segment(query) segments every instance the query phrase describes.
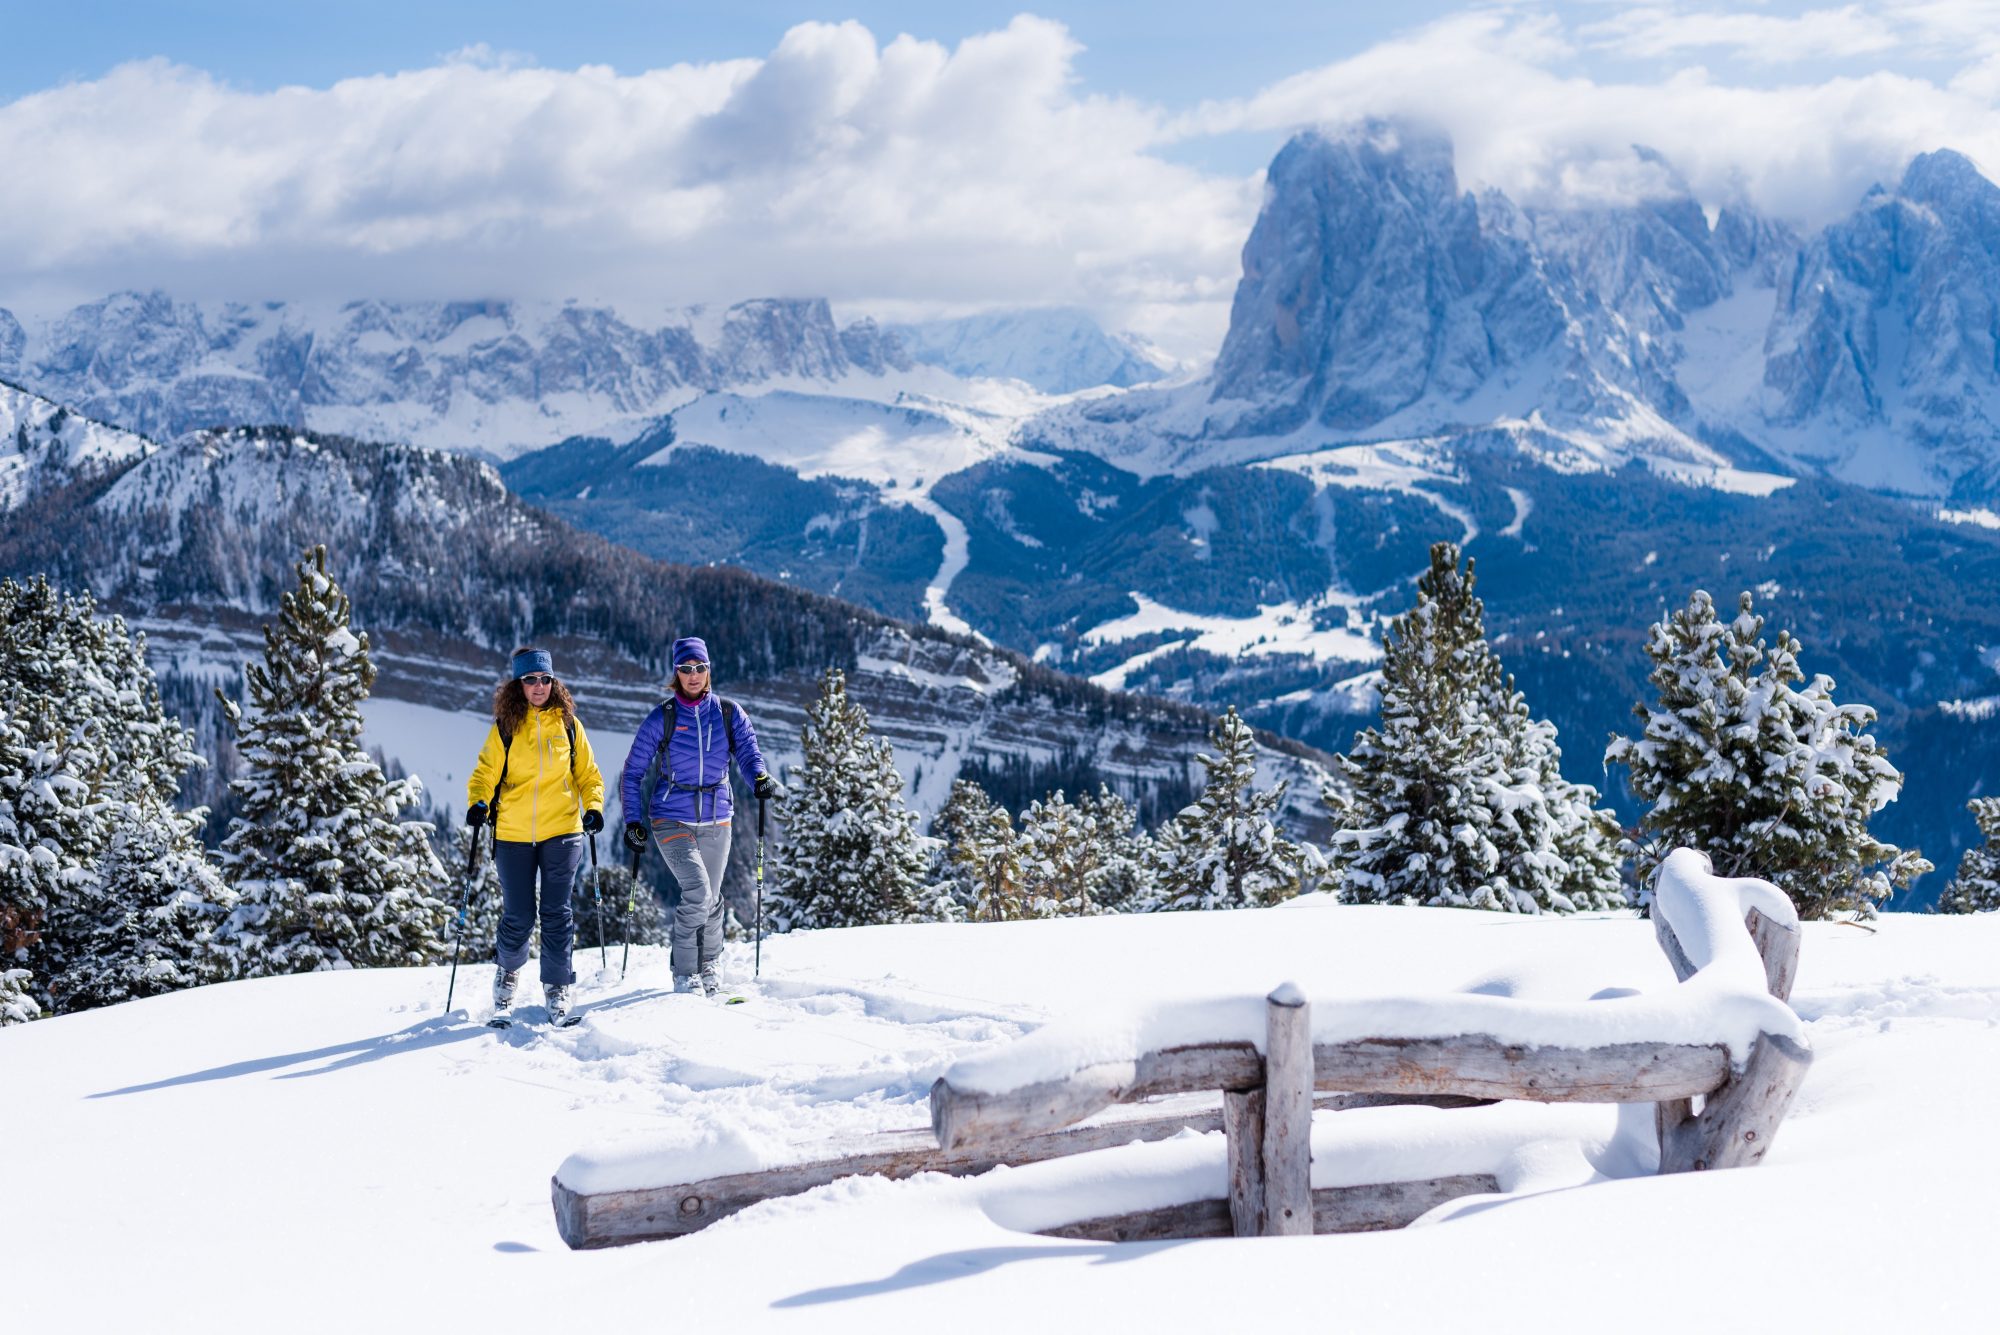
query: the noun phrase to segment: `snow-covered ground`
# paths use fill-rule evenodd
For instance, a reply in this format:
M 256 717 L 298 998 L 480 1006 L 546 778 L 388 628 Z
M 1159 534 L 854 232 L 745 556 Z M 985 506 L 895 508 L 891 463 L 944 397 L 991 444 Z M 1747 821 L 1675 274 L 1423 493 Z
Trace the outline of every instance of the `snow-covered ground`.
M 10 1330 L 658 1329 L 831 1331 L 904 1329 L 1221 1331 L 1301 1326 L 1348 1330 L 1990 1330 L 1990 1261 L 2000 1162 L 1988 1145 L 2000 1078 L 2000 915 L 1807 925 L 1795 1002 L 1818 1058 L 1763 1168 L 1658 1179 L 1604 1157 L 1619 1121 L 1612 1108 L 1395 1109 L 1320 1115 L 1317 1140 L 1395 1169 L 1478 1160 L 1501 1168 L 1510 1193 L 1446 1206 L 1410 1230 L 1370 1235 L 1118 1245 L 1054 1240 L 1023 1231 L 1065 1199 L 1113 1199 L 1138 1156 L 1214 1173 L 1213 1135 L 955 1179 L 853 1180 L 752 1208 L 689 1238 L 574 1254 L 556 1236 L 548 1180 L 569 1155 L 663 1154 L 691 1167 L 766 1162 L 814 1140 L 927 1125 L 927 1087 L 949 1066 L 1043 1027 L 1203 997 L 1254 996 L 1295 978 L 1323 1018 L 1346 997 L 1452 991 L 1579 1003 L 1606 990 L 1674 987 L 1648 923 L 1623 915 L 1541 920 L 1463 911 L 1343 907 L 1315 898 L 1274 910 L 1008 924 L 860 929 L 767 939 L 761 981 L 750 982 L 747 946 L 730 955 L 743 1006 L 668 994 L 664 955 L 639 948 L 622 983 L 589 945 L 578 953 L 583 1022 L 571 1031 L 483 1028 L 490 966 L 461 967 L 454 1015 L 444 1015 L 445 968 L 310 975 L 216 986 L 0 1031 L 0 1121 L 11 1147 L 0 1230 Z

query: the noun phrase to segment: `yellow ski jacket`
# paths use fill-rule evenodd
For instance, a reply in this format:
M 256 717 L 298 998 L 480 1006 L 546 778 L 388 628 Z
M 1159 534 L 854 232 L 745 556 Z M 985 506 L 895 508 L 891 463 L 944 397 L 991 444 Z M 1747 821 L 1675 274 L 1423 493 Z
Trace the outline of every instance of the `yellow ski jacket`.
M 581 720 L 575 723 L 575 756 L 560 709 L 532 709 L 504 749 L 497 724 L 491 726 L 467 785 L 468 805 L 484 801 L 497 811 L 494 838 L 511 842 L 537 842 L 582 832 L 582 812 L 603 809 L 604 783 Z M 495 803 L 495 786 L 505 769 L 504 787 Z

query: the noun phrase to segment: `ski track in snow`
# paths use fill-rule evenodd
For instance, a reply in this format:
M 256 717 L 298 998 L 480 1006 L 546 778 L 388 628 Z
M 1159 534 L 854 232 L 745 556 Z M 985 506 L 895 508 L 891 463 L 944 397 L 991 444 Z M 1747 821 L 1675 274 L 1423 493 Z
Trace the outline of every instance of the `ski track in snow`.
M 952 584 L 969 563 L 969 539 L 965 524 L 926 494 L 885 495 L 884 500 L 899 501 L 930 517 L 940 525 L 945 537 L 944 552 L 939 569 L 925 589 L 924 604 L 928 623 L 946 630 L 984 640 L 969 624 L 949 609 L 948 596 Z

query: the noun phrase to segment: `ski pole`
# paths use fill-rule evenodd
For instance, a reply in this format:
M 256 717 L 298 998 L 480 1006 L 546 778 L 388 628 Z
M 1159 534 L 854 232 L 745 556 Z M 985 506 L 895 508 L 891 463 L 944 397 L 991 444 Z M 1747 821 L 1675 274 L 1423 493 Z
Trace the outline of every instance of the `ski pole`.
M 753 980 L 761 975 L 761 906 L 764 872 L 765 820 L 766 800 L 761 796 L 758 800 L 759 807 L 757 855 L 755 871 L 754 948 Z
M 643 856 L 644 848 L 634 850 L 631 868 L 631 876 L 622 921 L 624 940 L 623 956 L 621 960 L 620 982 L 624 980 L 629 960 L 631 929 L 631 916 L 634 910 L 640 863 Z
M 468 918 L 469 897 L 476 871 L 479 846 L 479 828 L 475 826 L 469 830 L 470 840 L 464 884 L 456 923 L 454 953 L 447 998 L 447 1014 L 451 1012 L 453 996 L 455 992 L 455 977 Z
M 601 877 L 599 873 L 595 832 L 589 838 L 593 887 L 593 902 L 600 944 L 600 969 L 609 968 L 605 942 L 605 929 L 601 898 Z

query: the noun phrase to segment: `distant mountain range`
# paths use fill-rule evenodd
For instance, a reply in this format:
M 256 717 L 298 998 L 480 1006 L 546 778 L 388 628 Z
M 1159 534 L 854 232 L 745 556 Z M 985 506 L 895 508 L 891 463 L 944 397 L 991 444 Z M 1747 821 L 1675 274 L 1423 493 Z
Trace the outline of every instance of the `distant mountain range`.
M 1035 310 L 882 328 L 869 318 L 838 325 L 824 299 L 753 299 L 722 309 L 667 310 L 641 325 L 601 307 L 499 301 L 201 304 L 128 291 L 31 323 L 0 307 L 0 376 L 78 411 L 162 440 L 193 429 L 243 423 L 279 424 L 508 456 L 579 433 L 628 434 L 715 391 L 801 388 L 816 394 L 892 402 L 905 393 L 969 397 L 968 379 L 1010 379 L 1044 395 L 1159 379 L 1171 364 L 1133 339 L 1109 336 L 1079 311 Z
M 292 583 L 291 564 L 308 545 L 321 542 L 376 647 L 380 693 L 438 707 L 484 711 L 503 655 L 523 641 L 551 646 L 603 735 L 628 735 L 664 690 L 667 648 L 677 634 L 699 630 L 709 641 L 722 688 L 753 703 L 772 758 L 797 763 L 799 732 L 824 667 L 841 666 L 879 734 L 892 741 L 915 808 L 933 814 L 962 770 L 979 773 L 1016 803 L 1061 785 L 1073 792 L 1108 781 L 1158 820 L 1191 798 L 1210 717 L 1188 705 L 1109 691 L 967 638 L 893 619 L 743 571 L 654 561 L 577 530 L 511 495 L 490 465 L 458 454 L 271 427 L 189 433 L 164 446 L 80 419 L 22 391 L 0 386 L 0 433 L 23 423 L 36 432 L 63 414 L 62 430 L 89 444 L 61 462 L 37 435 L 34 482 L 0 509 L 0 574 L 47 573 L 68 588 L 88 587 L 150 634 L 155 667 L 172 677 L 218 680 L 261 651 L 260 626 Z M 1266 736 L 1265 781 L 1292 780 L 1291 820 L 1300 830 L 1322 827 L 1325 756 Z M 0 476 L 21 457 L 0 451 Z
M 1574 778 L 1598 782 L 1602 742 L 1646 696 L 1645 625 L 1704 587 L 1728 604 L 1740 588 L 1806 641 L 1805 665 L 1882 712 L 1881 731 L 1911 787 L 1878 827 L 1949 867 L 1973 830 L 1962 802 L 2000 786 L 2000 192 L 1955 152 L 1926 153 L 1844 219 L 1808 237 L 1741 207 L 1704 208 L 1655 154 L 1634 154 L 1643 198 L 1536 208 L 1458 186 L 1450 142 L 1406 123 L 1373 121 L 1297 137 L 1274 160 L 1223 344 L 1207 373 L 1162 380 L 1164 360 L 1060 310 L 909 326 L 837 325 L 825 302 L 757 302 L 630 325 L 605 310 L 479 305 L 199 308 L 128 294 L 28 329 L 0 316 L 0 374 L 101 418 L 167 438 L 192 421 L 273 421 L 476 449 L 501 460 L 505 485 L 554 515 L 664 562 L 745 566 L 784 584 L 977 636 L 1053 668 L 1212 710 L 1235 703 L 1266 728 L 1336 749 L 1370 716 L 1381 623 L 1407 606 L 1429 542 L 1449 537 L 1478 559 L 1493 639 L 1537 707 L 1560 724 Z

